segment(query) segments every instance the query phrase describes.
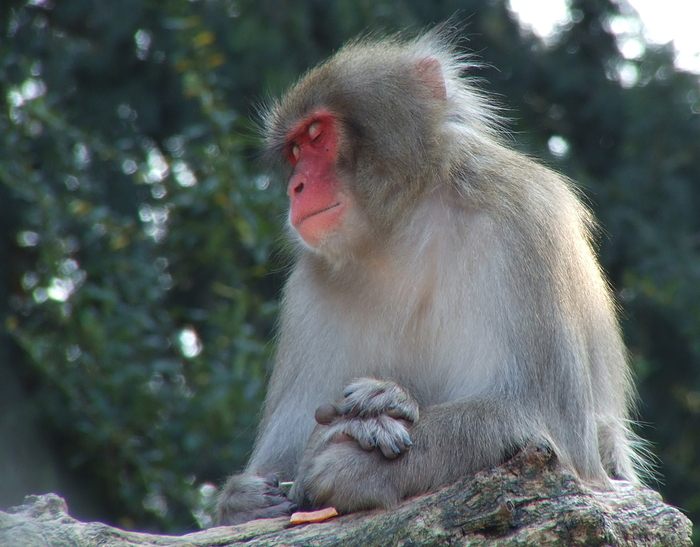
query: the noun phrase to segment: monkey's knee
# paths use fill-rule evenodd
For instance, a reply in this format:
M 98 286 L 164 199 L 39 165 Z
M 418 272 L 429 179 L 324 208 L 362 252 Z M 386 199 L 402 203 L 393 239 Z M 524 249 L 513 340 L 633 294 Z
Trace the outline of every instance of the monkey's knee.
M 301 468 L 290 496 L 293 501 L 303 506 L 314 508 L 332 506 L 342 513 L 377 508 L 391 508 L 400 502 L 399 488 L 390 480 L 389 466 L 396 462 L 384 458 L 379 451 L 366 452 L 354 442 L 341 442 L 329 445 L 327 449 L 316 455 Z

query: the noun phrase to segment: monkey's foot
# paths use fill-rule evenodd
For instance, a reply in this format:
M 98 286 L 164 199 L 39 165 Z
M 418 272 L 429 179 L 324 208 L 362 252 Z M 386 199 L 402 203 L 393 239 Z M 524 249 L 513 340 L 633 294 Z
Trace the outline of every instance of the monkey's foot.
M 264 477 L 252 475 L 235 475 L 230 477 L 220 495 L 217 505 L 217 523 L 221 525 L 234 525 L 261 518 L 274 518 L 291 514 L 298 507 L 280 490 L 278 478 L 272 474 Z

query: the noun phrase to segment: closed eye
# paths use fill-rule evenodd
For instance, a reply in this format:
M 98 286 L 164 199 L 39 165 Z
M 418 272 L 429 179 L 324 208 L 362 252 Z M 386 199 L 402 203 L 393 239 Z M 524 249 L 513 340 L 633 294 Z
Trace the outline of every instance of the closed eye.
M 308 133 L 310 138 L 312 142 L 316 141 L 322 132 L 321 126 L 320 122 L 316 121 L 309 125 L 308 129 Z

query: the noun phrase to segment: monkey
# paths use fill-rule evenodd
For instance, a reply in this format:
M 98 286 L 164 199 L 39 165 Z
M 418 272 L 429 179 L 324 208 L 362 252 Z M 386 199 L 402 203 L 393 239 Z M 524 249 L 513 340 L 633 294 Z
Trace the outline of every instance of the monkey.
M 504 461 L 531 439 L 548 442 L 564 466 L 592 488 L 611 489 L 615 478 L 638 483 L 641 459 L 630 419 L 635 395 L 612 292 L 594 253 L 595 220 L 572 182 L 511 147 L 499 107 L 468 75 L 476 62 L 459 48 L 453 31 L 436 29 L 415 36 L 365 37 L 354 40 L 304 76 L 262 114 L 264 157 L 287 181 L 290 238 L 295 261 L 283 291 L 275 360 L 257 438 L 246 470 L 229 478 L 217 501 L 218 524 L 234 524 L 257 518 L 282 516 L 298 508 L 336 507 L 341 513 L 396 506 L 400 502 Z M 288 496 L 280 489 L 279 480 L 294 482 Z

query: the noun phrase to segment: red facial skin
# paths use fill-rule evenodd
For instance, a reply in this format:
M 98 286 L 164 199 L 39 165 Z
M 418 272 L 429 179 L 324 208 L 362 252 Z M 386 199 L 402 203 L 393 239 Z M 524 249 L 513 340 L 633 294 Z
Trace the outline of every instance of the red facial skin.
M 336 165 L 338 141 L 337 119 L 327 110 L 318 110 L 297 124 L 290 132 L 285 152 L 287 158 L 294 167 L 288 186 L 287 192 L 290 198 L 290 222 L 305 242 L 312 247 L 318 247 L 326 237 L 339 229 L 343 223 L 349 199 L 341 190 Z

